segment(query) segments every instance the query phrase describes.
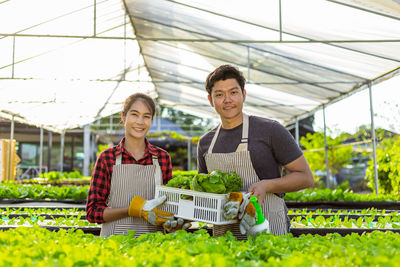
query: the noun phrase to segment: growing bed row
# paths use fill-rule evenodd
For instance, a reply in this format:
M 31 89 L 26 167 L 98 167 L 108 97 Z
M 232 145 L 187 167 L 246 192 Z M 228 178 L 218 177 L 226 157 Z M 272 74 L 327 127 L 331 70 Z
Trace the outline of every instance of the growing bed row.
M 164 235 L 160 233 L 145 234 L 136 239 L 131 231 L 127 236 L 114 236 L 107 238 L 99 237 L 79 231 L 69 230 L 51 231 L 38 227 L 28 228 L 20 227 L 6 231 L 0 231 L 0 266 L 151 266 L 303 266 L 396 266 L 400 260 L 399 246 L 400 242 L 400 234 L 389 232 L 373 232 L 362 235 L 355 234 L 344 236 L 337 234 L 329 234 L 325 236 L 313 235 L 304 235 L 294 238 L 291 234 L 284 236 L 276 236 L 268 234 L 260 234 L 246 241 L 237 241 L 232 235 L 228 233 L 221 237 L 210 237 L 206 230 L 200 230 L 193 233 L 189 233 L 182 231 Z
M 0 182 L 0 199 L 76 199 L 85 200 L 90 186 L 56 186 L 32 184 L 19 184 L 11 182 Z M 344 202 L 348 201 L 355 202 L 366 202 L 370 201 L 379 202 L 393 202 L 399 205 L 399 196 L 391 195 L 361 194 L 353 193 L 353 192 L 340 189 L 306 189 L 301 191 L 288 193 L 285 196 L 285 201 L 290 202 L 313 202 L 336 201 L 340 201 Z
M 332 212 L 324 214 L 319 214 L 312 211 L 303 210 L 302 212 L 298 211 L 289 211 L 291 219 L 291 228 L 310 228 L 361 229 L 381 229 L 400 230 L 400 216 L 399 212 L 385 213 L 376 210 L 360 211 L 357 213 L 353 211 L 351 215 L 357 217 L 353 218 L 348 215 L 339 213 L 333 214 Z M 81 209 L 39 209 L 19 208 L 17 209 L 8 208 L 4 209 L 0 209 L 0 228 L 6 226 L 30 226 L 34 225 L 47 226 L 91 227 L 95 227 L 100 228 L 100 225 L 89 223 L 85 218 L 85 211 Z M 207 226 L 207 224 L 198 223 L 194 223 L 194 229 L 203 226 Z

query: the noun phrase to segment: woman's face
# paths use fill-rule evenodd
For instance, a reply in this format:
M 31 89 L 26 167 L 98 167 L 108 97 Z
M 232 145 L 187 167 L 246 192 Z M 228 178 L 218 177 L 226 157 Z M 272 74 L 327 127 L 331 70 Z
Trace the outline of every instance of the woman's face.
M 151 126 L 152 120 L 152 115 L 150 110 L 147 106 L 142 100 L 138 99 L 133 103 L 126 114 L 122 119 L 124 123 L 125 131 L 126 138 L 143 139 L 145 138 Z

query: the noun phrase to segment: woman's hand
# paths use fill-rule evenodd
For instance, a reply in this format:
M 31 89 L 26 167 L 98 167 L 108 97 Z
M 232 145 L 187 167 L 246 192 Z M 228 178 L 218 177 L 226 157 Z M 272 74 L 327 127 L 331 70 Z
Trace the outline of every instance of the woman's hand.
M 248 188 L 247 192 L 251 193 L 251 195 L 257 197 L 258 201 L 258 204 L 262 205 L 264 200 L 266 196 L 268 185 L 268 180 L 262 180 L 258 182 L 253 184 Z

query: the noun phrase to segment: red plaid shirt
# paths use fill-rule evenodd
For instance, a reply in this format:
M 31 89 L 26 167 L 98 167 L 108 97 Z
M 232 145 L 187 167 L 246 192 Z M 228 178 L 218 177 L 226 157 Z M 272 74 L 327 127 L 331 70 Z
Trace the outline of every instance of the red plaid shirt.
M 152 165 L 152 154 L 158 157 L 159 164 L 161 168 L 163 179 L 163 183 L 166 184 L 172 177 L 172 168 L 170 155 L 164 150 L 156 146 L 151 145 L 145 138 L 146 148 L 145 153 L 143 158 L 137 161 L 134 158 L 124 147 L 125 138 L 123 138 L 117 146 L 104 150 L 99 156 L 92 174 L 91 184 L 89 189 L 86 207 L 86 217 L 88 221 L 95 223 L 104 223 L 103 216 L 103 212 L 107 206 L 106 202 L 110 192 L 111 178 L 117 155 L 122 154 L 121 164 L 129 164 Z

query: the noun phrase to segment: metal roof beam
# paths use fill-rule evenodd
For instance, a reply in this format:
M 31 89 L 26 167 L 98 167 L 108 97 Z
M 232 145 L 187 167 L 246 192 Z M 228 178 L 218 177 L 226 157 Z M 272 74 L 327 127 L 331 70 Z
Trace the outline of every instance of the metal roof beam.
M 400 42 L 400 39 L 359 39 L 345 40 L 341 39 L 331 40 L 284 40 L 259 40 L 237 39 L 218 39 L 212 38 L 208 39 L 188 38 L 171 38 L 149 37 L 129 37 L 107 36 L 79 35 L 67 35 L 45 34 L 2 33 L 0 33 L 0 36 L 30 37 L 53 38 L 64 38 L 87 39 L 105 39 L 126 40 L 149 41 L 155 41 L 178 42 L 198 42 L 221 43 L 273 43 L 286 43 L 290 44 L 301 43 L 372 43 L 396 43 Z M 112 28 L 113 29 L 123 26 L 125 24 L 122 24 Z M 389 59 L 387 60 L 400 61 L 393 59 Z M 112 29 L 109 29 L 101 33 L 103 33 Z M 258 49 L 256 48 L 250 47 L 253 49 Z M 201 34 L 200 32 L 195 34 Z
M 208 10 L 200 8 L 186 4 L 174 1 L 175 0 L 166 0 L 168 1 L 177 4 L 181 5 L 198 10 L 218 16 L 245 23 L 251 25 L 278 32 L 281 30 L 277 29 L 279 30 L 273 28 L 243 20 L 232 17 Z M 345 43 L 345 40 L 337 41 L 330 40 L 326 42 L 320 42 L 323 43 L 333 46 L 359 53 L 365 54 L 384 59 L 391 60 L 398 62 L 400 62 L 400 60 L 394 60 L 390 58 L 385 57 L 373 54 L 359 50 L 345 47 L 333 44 L 331 43 Z M 310 42 L 312 42 L 317 41 L 300 35 L 299 35 L 284 31 L 281 32 L 292 36 L 293 36 L 306 39 Z M 356 42 L 362 40 L 353 40 Z M 368 42 L 371 41 L 372 43 L 372 40 L 368 40 Z M 282 41 L 276 41 L 279 42 L 284 42 Z M 319 41 L 316 42 L 320 43 Z
M 25 61 L 36 58 L 43 55 L 50 53 L 59 49 L 60 49 L 60 47 L 57 48 L 48 50 L 38 54 L 32 56 L 7 65 L 1 66 L 0 65 L 0 69 L 1 69 L 15 65 L 19 63 L 25 62 Z M 44 36 L 32 34 L 32 36 L 31 36 L 24 34 L 10 34 L 6 36 L 23 37 L 36 37 L 65 38 L 70 38 L 67 36 Z M 86 37 L 78 38 L 79 40 L 74 41 L 61 47 L 61 48 L 69 46 L 85 40 L 86 39 L 98 38 L 93 36 L 90 36 Z M 99 33 L 100 34 L 113 30 L 117 28 L 125 25 L 126 24 L 122 24 L 105 30 Z M 128 39 L 124 37 L 120 37 L 118 38 L 111 38 L 114 39 L 118 39 L 124 40 Z M 0 36 L 4 35 L 5 34 L 0 34 Z
M 271 51 L 259 48 L 254 47 L 250 47 L 256 51 L 266 52 L 276 56 L 291 60 L 312 66 L 313 66 L 331 71 L 338 73 L 343 74 L 350 76 L 366 81 L 367 79 L 363 77 L 341 71 L 324 66 L 319 65 L 314 63 L 307 62 L 303 60 L 298 59 L 282 55 L 275 52 L 271 52 Z M 211 39 L 212 38 L 217 39 L 217 37 L 208 34 L 196 32 L 179 27 L 166 24 L 152 20 L 140 17 L 134 17 L 142 20 L 147 21 L 151 23 L 157 24 L 187 32 L 198 35 L 205 36 Z M 238 45 L 246 47 L 250 46 L 244 44 L 238 43 Z M 280 41 L 280 43 L 286 43 L 286 41 Z M 278 41 L 273 41 L 274 43 Z
M 279 74 L 271 73 L 264 70 L 261 70 L 253 68 L 251 69 L 256 70 L 265 74 L 267 74 L 279 77 L 290 80 L 299 82 L 303 82 L 306 84 L 320 88 L 331 92 L 338 93 L 339 95 L 343 94 L 342 92 L 338 91 L 335 90 L 324 86 L 313 84 L 309 82 L 297 80 L 293 78 L 287 77 L 283 75 Z M 184 65 L 170 60 L 168 60 L 151 55 L 144 53 L 143 52 L 143 56 L 145 56 L 157 59 L 161 61 L 168 62 L 172 64 L 180 65 L 196 69 L 203 71 L 208 72 L 208 70 L 201 69 L 193 66 Z M 302 88 L 304 92 L 305 91 L 306 91 L 310 93 L 314 93 L 312 91 Z
M 318 83 L 312 82 L 307 82 L 287 77 L 282 75 L 269 72 L 259 69 L 255 68 L 251 68 L 251 70 L 255 70 L 262 73 L 271 75 L 294 81 L 295 81 L 296 84 L 308 84 L 314 86 L 319 87 L 323 89 L 337 93 L 342 94 L 342 92 L 334 89 L 318 85 Z M 248 68 L 248 65 L 239 64 L 231 61 L 230 60 L 222 59 L 218 57 L 215 57 L 198 53 L 197 51 L 196 54 L 204 57 L 222 61 L 240 66 L 244 68 Z M 178 48 L 186 51 L 193 52 L 188 50 L 186 50 L 188 49 Z M 252 84 L 258 84 L 253 82 L 252 82 L 248 82 Z M 166 45 L 173 47 L 175 47 L 167 44 Z M 357 82 L 353 82 L 351 83 L 355 83 Z
M 86 6 L 82 8 L 72 11 L 56 17 L 49 19 L 26 28 L 20 30 L 14 33 L 16 33 L 17 34 L 27 30 L 33 29 L 34 28 L 45 24 L 56 20 L 70 15 L 81 11 L 92 7 L 97 4 L 97 5 L 108 1 L 106 0 L 99 3 L 96 3 L 92 5 Z M 7 37 L 8 36 L 3 36 L 0 40 Z
M 349 7 L 363 11 L 377 15 L 385 17 L 396 20 L 400 20 L 400 17 L 398 17 L 387 14 L 380 12 L 365 8 L 358 6 L 353 5 L 338 1 L 332 0 L 326 0 L 326 1 L 341 5 Z
M 247 65 L 242 65 L 231 61 L 226 59 L 223 59 L 218 57 L 207 55 L 205 55 L 201 53 L 196 52 L 196 54 L 204 57 L 222 61 L 240 66 L 247 68 L 249 66 Z M 355 76 L 354 76 L 351 74 L 341 72 L 327 68 L 317 65 L 305 62 L 304 61 L 305 64 L 312 65 L 319 68 L 326 69 L 333 72 L 338 73 L 345 75 L 347 75 L 352 77 L 356 77 L 361 80 L 359 81 L 357 82 L 361 82 L 367 80 L 367 79 L 361 77 Z M 168 43 L 164 43 L 162 44 L 171 47 L 175 48 L 177 47 Z M 193 52 L 193 51 L 187 49 L 181 48 L 178 49 L 186 51 L 194 53 Z M 283 56 L 272 53 L 270 53 L 281 57 L 288 58 Z M 250 47 L 252 49 L 259 50 L 256 48 Z M 265 50 L 260 50 L 263 52 L 268 52 Z M 258 70 L 258 71 L 263 72 L 263 71 Z M 354 83 L 356 82 L 352 82 L 350 83 Z M 304 63 L 301 61 L 300 61 L 300 62 Z
M 395 69 L 377 77 L 375 79 L 367 81 L 355 87 L 349 92 L 333 100 L 326 104 L 323 104 L 318 106 L 312 110 L 301 115 L 296 117 L 300 120 L 308 117 L 312 114 L 325 107 L 331 105 L 340 101 L 352 95 L 365 89 L 370 85 L 375 85 L 380 83 L 388 79 L 400 74 L 400 67 L 399 67 Z M 287 121 L 286 124 L 291 124 L 295 122 L 295 120 L 290 120 L 292 121 Z

